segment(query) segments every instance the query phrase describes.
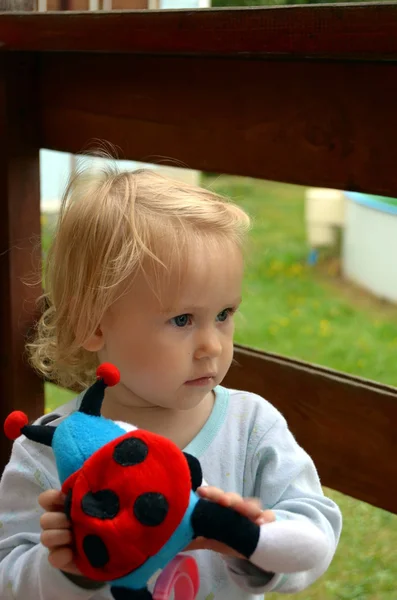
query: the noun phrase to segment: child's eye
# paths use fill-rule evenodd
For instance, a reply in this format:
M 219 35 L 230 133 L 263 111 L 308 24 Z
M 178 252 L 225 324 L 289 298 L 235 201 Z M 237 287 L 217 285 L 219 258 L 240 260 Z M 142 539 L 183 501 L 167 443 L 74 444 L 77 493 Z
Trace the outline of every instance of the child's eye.
M 217 320 L 218 322 L 222 322 L 226 321 L 228 317 L 233 315 L 235 311 L 235 309 L 231 308 L 227 308 L 220 312 L 217 316 Z
M 191 323 L 191 315 L 187 314 L 183 314 L 175 317 L 170 320 L 171 323 L 176 326 L 180 328 L 181 328 L 185 327 Z

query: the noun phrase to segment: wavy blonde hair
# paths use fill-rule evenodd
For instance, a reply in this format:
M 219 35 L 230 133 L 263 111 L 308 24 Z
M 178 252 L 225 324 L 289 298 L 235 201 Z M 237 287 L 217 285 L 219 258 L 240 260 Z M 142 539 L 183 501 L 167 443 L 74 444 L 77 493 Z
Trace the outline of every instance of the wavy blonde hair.
M 97 354 L 84 350 L 83 345 L 96 330 L 105 312 L 133 283 L 134 277 L 142 272 L 146 277 L 172 269 L 186 261 L 187 250 L 193 238 L 208 241 L 212 238 L 230 240 L 242 246 L 251 221 L 243 210 L 231 202 L 210 191 L 164 177 L 152 170 L 118 171 L 116 167 L 106 167 L 100 170 L 89 168 L 82 169 L 70 181 L 64 194 L 57 226 L 47 258 L 45 276 L 44 311 L 36 326 L 35 337 L 27 346 L 31 364 L 47 378 L 63 386 L 81 389 L 92 383 L 97 365 Z

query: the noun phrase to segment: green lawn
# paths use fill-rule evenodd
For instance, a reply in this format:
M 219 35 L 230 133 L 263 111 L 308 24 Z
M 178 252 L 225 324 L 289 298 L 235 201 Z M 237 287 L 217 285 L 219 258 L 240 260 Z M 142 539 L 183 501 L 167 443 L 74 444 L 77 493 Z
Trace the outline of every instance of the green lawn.
M 397 386 L 397 371 L 395 367 L 395 358 L 397 347 L 397 310 L 373 300 L 344 284 L 335 275 L 333 262 L 323 262 L 316 268 L 306 267 L 307 250 L 304 227 L 304 188 L 242 178 L 223 177 L 217 178 L 205 177 L 204 184 L 231 197 L 245 207 L 254 218 L 251 249 L 247 268 L 243 304 L 237 320 L 237 341 L 257 347 L 296 357 Z M 293 597 L 302 600 L 395 600 L 397 596 L 396 586 L 397 542 L 397 517 L 388 513 L 332 491 L 325 491 L 339 503 L 344 515 L 344 530 L 338 553 L 326 576 L 308 590 Z M 48 409 L 66 401 L 72 395 L 53 386 L 46 385 L 46 404 Z M 273 594 L 269 597 L 282 600 L 284 596 Z
M 379 201 L 393 206 L 397 206 L 397 198 L 384 197 L 380 196 L 369 196 L 372 198 L 377 201 Z
M 249 257 L 241 315 L 237 323 L 237 341 L 316 363 L 397 386 L 397 371 L 395 367 L 395 356 L 397 349 L 397 309 L 383 308 L 363 297 L 357 306 L 357 293 L 349 294 L 350 289 L 343 289 L 341 282 L 332 276 L 333 263 L 330 263 L 330 275 L 322 264 L 316 270 L 306 265 L 308 250 L 305 239 L 304 218 L 304 189 L 297 186 L 290 186 L 241 178 L 223 178 L 212 180 L 211 187 L 237 200 L 253 217 L 252 246 Z

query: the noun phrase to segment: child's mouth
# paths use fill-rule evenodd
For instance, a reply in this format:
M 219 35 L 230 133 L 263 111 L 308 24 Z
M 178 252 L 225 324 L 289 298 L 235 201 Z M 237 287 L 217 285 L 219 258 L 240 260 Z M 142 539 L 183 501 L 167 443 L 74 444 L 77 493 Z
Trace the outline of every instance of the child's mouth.
M 186 381 L 184 385 L 195 386 L 204 386 L 208 385 L 213 382 L 214 378 L 214 375 L 210 374 L 212 375 L 210 375 L 195 379 Z

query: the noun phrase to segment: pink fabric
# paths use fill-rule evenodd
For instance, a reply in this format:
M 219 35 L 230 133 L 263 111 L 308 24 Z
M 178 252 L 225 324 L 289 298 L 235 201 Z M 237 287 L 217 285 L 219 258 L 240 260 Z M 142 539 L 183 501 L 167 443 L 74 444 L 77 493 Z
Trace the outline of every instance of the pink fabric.
M 178 555 L 173 559 L 161 573 L 156 582 L 153 595 L 153 600 L 168 600 L 171 595 L 173 589 L 174 591 L 174 600 L 195 600 L 199 587 L 199 574 L 196 562 L 191 556 Z

